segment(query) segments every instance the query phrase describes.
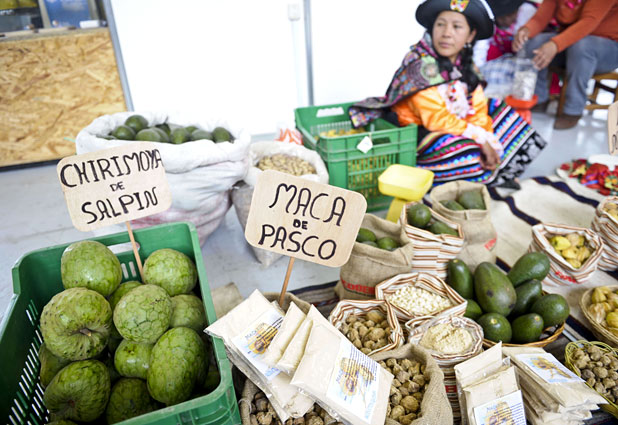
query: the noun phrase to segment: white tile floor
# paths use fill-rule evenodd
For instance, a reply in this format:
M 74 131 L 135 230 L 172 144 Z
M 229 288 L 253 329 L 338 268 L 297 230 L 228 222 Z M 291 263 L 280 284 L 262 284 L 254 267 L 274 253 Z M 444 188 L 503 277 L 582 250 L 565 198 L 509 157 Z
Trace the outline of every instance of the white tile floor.
M 0 172 L 0 196 L 3 220 L 0 224 L 0 319 L 5 312 L 12 294 L 11 268 L 23 254 L 36 249 L 87 238 L 92 235 L 74 230 L 69 217 L 53 164 L 17 170 Z M 281 285 L 288 262 L 284 258 L 267 268 L 261 267 L 244 239 L 243 233 L 232 207 L 224 221 L 206 242 L 202 249 L 210 285 L 214 288 L 233 282 L 238 286 L 242 295 L 246 296 L 255 288 L 265 291 L 278 291 Z M 561 163 L 574 159 L 607 152 L 606 119 L 608 114 L 604 111 L 597 111 L 593 114 L 587 113 L 575 129 L 563 131 L 552 130 L 553 117 L 545 114 L 533 114 L 533 125 L 550 144 L 524 174 L 522 178 L 552 174 Z M 301 261 L 296 261 L 290 282 L 289 289 L 330 282 L 338 279 L 338 270 Z

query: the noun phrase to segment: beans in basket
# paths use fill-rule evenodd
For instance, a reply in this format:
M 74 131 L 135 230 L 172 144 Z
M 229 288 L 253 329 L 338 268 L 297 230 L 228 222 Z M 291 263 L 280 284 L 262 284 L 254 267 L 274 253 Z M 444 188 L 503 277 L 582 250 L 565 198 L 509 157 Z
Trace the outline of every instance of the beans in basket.
M 584 348 L 577 348 L 573 353 L 573 360 L 572 364 L 589 386 L 606 398 L 615 403 L 618 399 L 618 358 L 614 355 L 601 349 L 600 347 L 593 345 L 588 345 Z
M 316 404 L 301 418 L 289 419 L 284 423 L 280 421 L 273 408 L 263 392 L 258 391 L 254 397 L 251 404 L 250 424 L 253 425 L 343 425 L 342 423 L 335 420 L 324 410 Z
M 425 366 L 417 361 L 409 359 L 397 359 L 391 358 L 384 361 L 377 362 L 384 368 L 393 374 L 394 378 L 391 385 L 389 405 L 387 409 L 387 418 L 393 419 L 404 425 L 409 425 L 421 415 L 420 408 L 422 400 L 429 383 L 429 375 L 425 373 Z
M 316 174 L 316 169 L 312 164 L 305 160 L 290 155 L 280 154 L 276 154 L 274 155 L 262 157 L 258 162 L 257 167 L 261 170 L 275 170 L 296 176 L 300 176 L 308 174 Z
M 373 351 L 388 345 L 388 338 L 391 332 L 391 328 L 385 316 L 379 312 L 374 310 L 368 312 L 366 316 L 362 317 L 351 315 L 347 317 L 345 322 L 342 326 L 340 330 L 353 344 L 357 348 L 365 354 L 368 354 Z

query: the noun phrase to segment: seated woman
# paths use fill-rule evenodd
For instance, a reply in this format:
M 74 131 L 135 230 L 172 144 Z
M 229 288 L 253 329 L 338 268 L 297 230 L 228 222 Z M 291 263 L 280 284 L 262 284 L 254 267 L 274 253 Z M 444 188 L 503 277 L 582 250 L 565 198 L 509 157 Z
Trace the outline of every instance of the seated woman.
M 417 166 L 432 170 L 435 184 L 461 179 L 482 183 L 517 188 L 515 180 L 547 144 L 513 109 L 499 101 L 487 100 L 483 92 L 482 79 L 472 61 L 472 44 L 475 39 L 485 39 L 493 35 L 492 13 L 484 0 L 426 0 L 416 10 L 416 20 L 428 30 L 417 45 L 412 46 L 395 75 L 384 97 L 367 99 L 351 107 L 349 113 L 355 127 L 364 125 L 374 119 L 394 113 L 400 126 L 405 126 L 413 123 L 419 126 L 417 153 Z

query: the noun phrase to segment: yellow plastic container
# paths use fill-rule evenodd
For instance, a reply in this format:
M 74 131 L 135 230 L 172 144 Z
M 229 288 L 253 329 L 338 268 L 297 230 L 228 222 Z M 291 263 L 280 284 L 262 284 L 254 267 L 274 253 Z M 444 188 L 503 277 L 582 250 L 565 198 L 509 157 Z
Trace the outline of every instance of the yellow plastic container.
M 432 186 L 434 174 L 430 171 L 425 169 L 398 164 L 395 164 L 388 167 L 378 178 L 378 188 L 381 193 L 395 198 L 391 203 L 386 219 L 396 223 L 400 215 L 401 210 L 406 203 L 421 200 Z

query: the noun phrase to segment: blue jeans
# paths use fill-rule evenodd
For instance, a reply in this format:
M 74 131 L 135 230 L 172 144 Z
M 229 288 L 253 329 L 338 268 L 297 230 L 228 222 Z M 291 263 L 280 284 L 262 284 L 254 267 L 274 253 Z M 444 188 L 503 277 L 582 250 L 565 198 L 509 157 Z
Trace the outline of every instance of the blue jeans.
M 618 68 L 618 42 L 607 38 L 595 36 L 587 36 L 556 55 L 551 65 L 559 67 L 566 68 L 567 80 L 566 98 L 563 113 L 570 115 L 582 115 L 587 99 L 586 89 L 589 81 L 593 75 L 612 71 Z M 538 71 L 535 93 L 538 97 L 538 104 L 547 101 L 549 97 L 548 69 L 546 68 Z M 554 37 L 557 33 L 541 33 L 527 42 L 525 48 L 527 57 L 533 58 L 533 51 Z

